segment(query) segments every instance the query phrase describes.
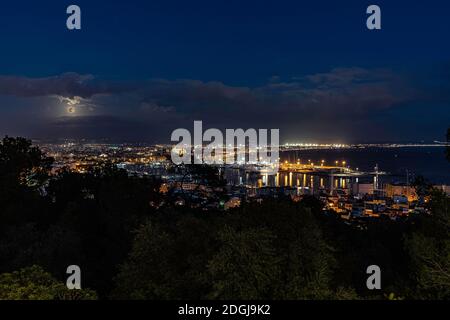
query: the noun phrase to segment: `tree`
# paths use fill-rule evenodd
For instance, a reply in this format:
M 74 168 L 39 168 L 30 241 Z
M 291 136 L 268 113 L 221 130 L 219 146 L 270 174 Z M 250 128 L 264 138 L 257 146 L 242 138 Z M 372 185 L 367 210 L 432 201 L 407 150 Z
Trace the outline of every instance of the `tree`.
M 138 229 L 131 252 L 116 278 L 116 288 L 113 297 L 124 299 L 311 299 L 347 299 L 356 297 L 353 291 L 341 285 L 334 287 L 332 283 L 334 258 L 332 249 L 325 240 L 319 224 L 307 203 L 298 205 L 288 200 L 281 201 L 266 201 L 261 204 L 251 203 L 227 212 L 212 212 L 206 215 L 194 209 L 174 208 L 165 208 L 158 214 L 152 217 Z M 315 210 L 320 210 L 320 206 L 314 205 Z
M 166 208 L 160 215 L 152 217 L 138 229 L 131 252 L 127 260 L 121 265 L 119 274 L 116 278 L 116 287 L 113 298 L 130 299 L 200 299 L 205 298 L 211 287 L 206 274 L 206 266 L 209 259 L 216 250 L 216 246 L 214 242 L 215 230 L 215 224 L 213 220 L 206 217 L 199 217 L 189 212 L 182 212 L 174 209 Z
M 29 267 L 10 273 L 0 274 L 0 300 L 96 300 L 96 293 L 93 291 L 88 289 L 76 290 L 70 290 L 62 283 L 58 281 L 40 267 L 35 265 L 36 266 Z
M 157 225 L 149 221 L 139 229 L 136 235 L 132 250 L 128 259 L 121 267 L 118 275 L 116 278 L 116 288 L 113 298 L 122 298 L 135 300 L 150 299 L 171 299 L 172 293 L 170 271 L 173 266 L 170 260 L 168 253 L 172 246 L 172 241 L 169 235 L 165 232 Z
M 411 236 L 407 237 L 405 244 L 410 255 L 412 263 L 414 277 L 416 281 L 416 290 L 414 293 L 414 298 L 427 299 L 450 299 L 450 198 L 445 194 L 438 190 L 433 190 L 431 194 L 431 216 L 427 217 L 423 217 L 419 228 Z
M 18 183 L 25 184 L 29 186 L 35 186 L 39 187 L 47 178 L 53 162 L 53 158 L 45 156 L 38 147 L 33 147 L 31 141 L 24 138 L 11 138 L 7 136 L 0 142 L 0 179 L 4 182 L 12 184 Z
M 414 278 L 416 287 L 413 296 L 422 299 L 450 299 L 450 197 L 442 191 L 434 189 L 431 184 L 427 183 L 422 179 L 416 185 L 419 196 L 431 196 L 431 201 L 428 205 L 431 212 L 431 217 L 422 217 L 419 226 L 405 241 L 405 245 L 411 259 Z M 446 152 L 447 160 L 450 161 L 450 147 L 447 145 Z M 447 132 L 447 141 L 450 142 L 450 127 Z
M 433 186 L 425 177 L 421 176 L 417 176 L 413 182 L 412 186 L 413 185 L 415 189 L 417 195 L 422 199 L 426 196 L 430 194 L 433 188 Z
M 112 279 L 117 273 L 118 266 L 125 260 L 131 248 L 132 241 L 134 236 L 133 232 L 154 210 L 149 203 L 157 196 L 159 189 L 159 182 L 149 178 L 140 178 L 128 175 L 126 171 L 118 168 L 112 164 L 108 163 L 102 165 L 89 168 L 85 174 L 64 170 L 51 180 L 47 189 L 48 197 L 55 219 L 53 223 L 57 224 L 59 230 L 68 230 L 64 233 L 73 237 L 63 237 L 61 242 L 65 244 L 75 242 L 77 246 L 69 246 L 65 248 L 64 252 L 73 252 L 75 248 L 80 248 L 79 254 L 73 256 L 74 264 L 78 264 L 84 267 L 83 277 L 86 283 L 97 291 L 101 297 L 109 295 L 113 287 Z M 60 253 L 59 260 L 52 263 L 61 269 L 67 258 Z M 63 252 L 58 247 L 53 252 Z
M 274 293 L 275 285 L 280 280 L 281 270 L 280 259 L 273 243 L 275 239 L 274 235 L 268 230 L 263 228 L 256 228 L 239 231 L 226 226 L 219 234 L 219 238 L 221 242 L 221 248 L 217 254 L 212 258 L 208 264 L 208 270 L 212 279 L 213 285 L 213 290 L 210 294 L 210 298 L 215 299 L 267 299 L 273 297 Z
M 45 220 L 44 211 L 39 210 L 45 205 L 44 200 L 39 194 L 40 189 L 48 179 L 53 159 L 46 156 L 37 147 L 33 147 L 30 141 L 23 138 L 15 138 L 5 137 L 0 143 L 0 220 L 3 222 L 0 225 L 0 238 L 5 228 L 25 223 L 34 222 Z

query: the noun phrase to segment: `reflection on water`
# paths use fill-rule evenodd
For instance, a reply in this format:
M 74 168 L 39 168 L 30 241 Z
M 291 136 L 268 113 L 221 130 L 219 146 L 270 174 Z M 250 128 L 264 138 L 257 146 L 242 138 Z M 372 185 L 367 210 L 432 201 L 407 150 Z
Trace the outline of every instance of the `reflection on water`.
M 329 189 L 345 189 L 350 186 L 353 182 L 357 182 L 358 178 L 352 177 L 348 178 L 344 177 L 336 177 L 332 175 L 302 173 L 296 172 L 280 172 L 274 175 L 262 174 L 258 172 L 246 172 L 245 170 L 236 168 L 227 168 L 225 171 L 225 177 L 230 185 L 244 185 L 254 187 L 296 187 L 307 188 L 312 190 Z M 369 178 L 367 182 L 372 182 Z
M 308 163 L 308 161 L 315 162 L 323 161 L 327 164 L 343 163 L 344 161 L 353 168 L 358 168 L 363 171 L 373 171 L 373 168 L 378 164 L 380 170 L 388 172 L 399 181 L 405 182 L 407 170 L 412 180 L 415 176 L 422 175 L 437 184 L 450 184 L 450 163 L 446 160 L 445 153 L 445 147 L 408 147 L 394 148 L 368 147 L 366 148 L 332 149 L 289 151 L 280 153 L 281 162 L 286 161 L 293 163 L 300 162 Z
M 378 190 L 386 183 L 396 182 L 409 183 L 418 175 L 423 175 L 435 184 L 450 184 L 450 164 L 445 160 L 443 148 L 411 148 L 377 148 L 334 150 L 309 150 L 292 152 L 284 152 L 281 156 L 281 162 L 287 162 L 288 168 L 273 175 L 266 174 L 256 171 L 248 171 L 241 167 L 229 167 L 225 169 L 225 177 L 230 185 L 241 185 L 251 187 L 290 187 L 305 190 L 312 193 L 318 193 L 323 190 L 332 191 L 337 189 L 350 190 L 357 184 L 373 184 L 374 189 Z M 329 164 L 344 168 L 349 167 L 359 172 L 363 171 L 373 173 L 368 175 L 353 176 L 349 174 L 337 174 L 332 171 L 320 170 L 323 165 L 324 169 Z M 307 173 L 291 170 L 289 163 L 301 163 L 303 158 L 308 160 L 303 161 L 311 166 L 315 161 L 318 165 L 319 170 Z M 378 172 L 378 168 L 389 173 L 388 175 L 373 175 L 374 170 Z

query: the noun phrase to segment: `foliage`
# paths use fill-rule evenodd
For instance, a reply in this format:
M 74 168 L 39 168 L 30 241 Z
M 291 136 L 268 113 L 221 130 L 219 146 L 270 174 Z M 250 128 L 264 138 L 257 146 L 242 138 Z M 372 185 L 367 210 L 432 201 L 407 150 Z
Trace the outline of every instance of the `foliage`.
M 379 220 L 366 223 L 360 227 L 348 225 L 335 215 L 323 213 L 321 200 L 307 196 L 297 204 L 284 197 L 261 202 L 243 201 L 240 207 L 227 211 L 197 209 L 173 206 L 166 195 L 160 194 L 160 180 L 134 177 L 110 163 L 90 168 L 84 175 L 65 168 L 51 177 L 50 166 L 52 161 L 26 139 L 5 137 L 0 144 L 0 299 L 89 299 L 97 296 L 89 290 L 66 290 L 64 285 L 66 266 L 74 264 L 81 266 L 83 273 L 83 285 L 94 289 L 101 298 L 132 299 L 331 299 L 342 300 L 365 299 L 449 299 L 449 276 L 450 265 L 449 232 L 450 228 L 449 197 L 436 190 L 425 180 L 417 180 L 416 186 L 421 197 L 426 197 L 431 214 L 413 215 L 401 221 Z M 200 166 L 177 168 L 194 179 L 224 190 L 225 181 L 216 169 Z M 374 263 L 381 267 L 383 288 L 381 292 L 369 291 L 366 286 L 366 267 Z
M 33 266 L 9 273 L 0 274 L 0 300 L 92 300 L 96 299 L 96 293 L 93 291 L 88 289 L 76 290 L 70 290 L 63 284 L 55 279 L 48 273 L 38 266 Z
M 411 257 L 417 289 L 415 290 L 414 297 L 425 299 L 450 299 L 450 198 L 437 189 L 432 192 L 432 209 L 433 215 L 423 220 L 419 228 L 408 237 L 405 243 Z
M 49 171 L 53 162 L 53 159 L 44 155 L 38 147 L 32 147 L 31 141 L 23 138 L 11 138 L 7 136 L 0 142 L 0 173 L 1 181 L 15 184 L 19 182 L 34 186 L 40 186 L 48 176 Z
M 251 229 L 239 232 L 231 228 L 225 227 L 219 234 L 219 238 L 221 242 L 221 248 L 217 254 L 212 257 L 208 264 L 208 270 L 213 281 L 213 290 L 208 296 L 213 299 L 257 299 L 270 298 L 273 294 L 274 286 L 280 278 L 281 274 L 280 263 L 274 244 L 275 237 L 268 229 Z
M 330 248 L 323 239 L 316 220 L 310 210 L 284 201 L 276 201 L 263 204 L 251 204 L 235 210 L 229 214 L 214 213 L 206 217 L 198 217 L 191 213 L 178 214 L 173 212 L 163 212 L 163 219 L 157 218 L 151 219 L 139 228 L 130 256 L 121 267 L 116 281 L 117 285 L 114 297 L 119 298 L 130 297 L 134 299 L 183 299 L 187 298 L 230 299 L 328 299 L 340 295 L 344 297 L 344 289 L 331 288 L 332 266 L 333 259 Z M 277 207 L 279 215 L 272 214 Z M 356 297 L 348 293 L 347 297 Z

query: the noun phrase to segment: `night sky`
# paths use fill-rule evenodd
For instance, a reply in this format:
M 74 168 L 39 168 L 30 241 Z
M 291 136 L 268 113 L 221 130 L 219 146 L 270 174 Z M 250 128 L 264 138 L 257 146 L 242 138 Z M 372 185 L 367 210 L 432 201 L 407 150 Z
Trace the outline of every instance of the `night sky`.
M 423 141 L 444 140 L 446 131 L 450 124 L 450 3 L 444 0 L 414 1 L 322 1 L 255 1 L 249 0 L 169 1 L 112 1 L 94 0 L 53 1 L 3 1 L 0 8 L 0 134 L 40 139 L 57 138 L 107 138 L 117 141 L 169 142 L 171 131 L 177 128 L 192 128 L 194 120 L 203 120 L 204 128 L 280 128 L 281 142 L 334 142 Z M 66 27 L 66 7 L 71 4 L 80 5 L 82 12 L 82 31 L 69 31 Z M 366 7 L 371 4 L 380 5 L 382 12 L 382 30 L 369 31 L 366 27 Z

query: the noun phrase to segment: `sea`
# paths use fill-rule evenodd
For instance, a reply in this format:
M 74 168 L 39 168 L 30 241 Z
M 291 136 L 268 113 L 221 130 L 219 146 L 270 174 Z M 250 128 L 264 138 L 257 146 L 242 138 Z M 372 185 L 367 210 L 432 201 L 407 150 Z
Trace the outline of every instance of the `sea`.
M 411 147 L 407 147 L 375 147 L 353 148 L 319 149 L 306 149 L 295 151 L 284 151 L 280 153 L 280 157 L 281 161 L 308 163 L 308 161 L 315 163 L 320 163 L 323 159 L 326 164 L 333 165 L 337 160 L 340 165 L 345 161 L 345 166 L 349 166 L 354 169 L 367 172 L 373 171 L 377 165 L 379 171 L 389 172 L 390 180 L 396 182 L 406 182 L 407 178 L 411 182 L 418 176 L 423 176 L 430 182 L 437 185 L 450 185 L 450 163 L 446 158 L 446 146 L 429 146 Z

